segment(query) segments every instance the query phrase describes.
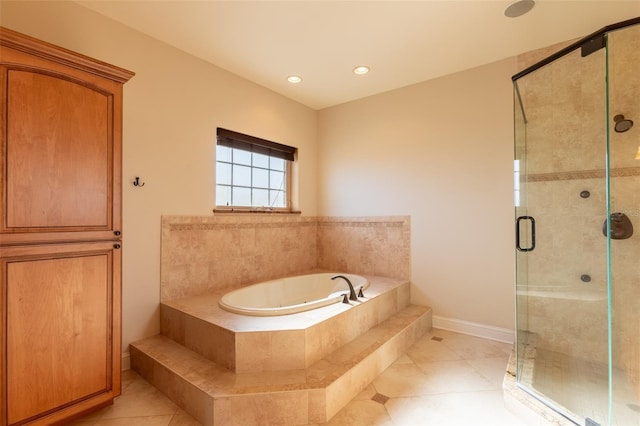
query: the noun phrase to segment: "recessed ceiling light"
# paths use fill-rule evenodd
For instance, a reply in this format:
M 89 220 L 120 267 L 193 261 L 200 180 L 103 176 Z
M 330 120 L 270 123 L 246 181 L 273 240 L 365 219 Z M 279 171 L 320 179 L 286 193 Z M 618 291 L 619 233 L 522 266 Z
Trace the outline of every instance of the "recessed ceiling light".
M 353 71 L 355 74 L 360 75 L 367 74 L 370 70 L 371 69 L 367 66 L 358 66 L 354 68 Z
M 513 2 L 505 9 L 504 14 L 507 17 L 513 18 L 521 16 L 525 14 L 531 10 L 535 5 L 535 0 L 517 0 Z
M 295 75 L 291 75 L 287 78 L 288 82 L 296 84 L 301 82 L 302 80 L 303 79 L 299 76 Z

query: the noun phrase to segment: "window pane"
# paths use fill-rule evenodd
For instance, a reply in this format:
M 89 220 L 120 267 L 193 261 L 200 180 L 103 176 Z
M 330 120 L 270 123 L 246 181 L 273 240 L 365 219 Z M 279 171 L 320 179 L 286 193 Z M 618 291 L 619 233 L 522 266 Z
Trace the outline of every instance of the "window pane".
M 269 191 L 265 189 L 254 189 L 253 192 L 253 196 L 252 205 L 256 207 L 268 207 L 269 205 Z
M 263 153 L 251 152 L 219 145 L 216 148 L 216 205 L 222 207 L 226 206 L 247 207 L 264 207 L 287 208 L 287 179 L 286 172 L 288 165 L 286 160 L 271 157 Z
M 250 166 L 251 164 L 251 152 L 246 151 L 242 150 L 234 149 L 233 152 L 233 162 L 236 164 L 242 164 Z
M 273 170 L 285 171 L 285 162 L 286 160 L 281 159 L 272 157 L 270 163 L 270 168 Z
M 216 206 L 231 206 L 231 188 L 228 186 L 216 185 Z
M 245 188 L 233 187 L 232 192 L 233 190 L 233 206 L 251 206 L 251 188 Z
M 284 190 L 285 188 L 285 184 L 284 180 L 286 175 L 282 172 L 276 171 L 270 171 L 270 180 L 269 187 L 272 189 L 280 189 Z
M 269 188 L 269 171 L 267 170 L 253 168 L 253 179 L 252 186 L 260 188 Z
M 269 203 L 270 207 L 281 208 L 286 207 L 284 200 L 284 192 L 282 191 L 275 191 L 271 190 L 273 191 L 269 191 L 270 198 Z
M 269 156 L 261 154 L 255 153 L 253 153 L 253 166 L 255 167 L 268 168 L 269 166 Z
M 216 183 L 220 184 L 231 185 L 231 164 L 216 162 Z
M 234 163 L 233 168 L 233 186 L 251 186 L 251 167 L 235 165 Z
M 225 146 L 219 145 L 217 145 L 216 154 L 216 160 L 219 161 L 231 162 L 231 148 Z

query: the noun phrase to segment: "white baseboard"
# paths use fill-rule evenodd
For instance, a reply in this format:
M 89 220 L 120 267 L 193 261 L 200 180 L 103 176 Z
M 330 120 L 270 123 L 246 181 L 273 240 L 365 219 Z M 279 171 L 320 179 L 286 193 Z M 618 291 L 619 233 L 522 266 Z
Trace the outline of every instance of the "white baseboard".
M 123 371 L 131 369 L 130 368 L 131 363 L 130 360 L 130 352 L 127 351 L 122 354 L 121 366 L 121 370 Z
M 443 317 L 434 315 L 432 318 L 433 323 L 433 327 L 446 330 L 488 339 L 508 343 L 513 343 L 515 338 L 515 330 L 497 327 L 456 319 Z

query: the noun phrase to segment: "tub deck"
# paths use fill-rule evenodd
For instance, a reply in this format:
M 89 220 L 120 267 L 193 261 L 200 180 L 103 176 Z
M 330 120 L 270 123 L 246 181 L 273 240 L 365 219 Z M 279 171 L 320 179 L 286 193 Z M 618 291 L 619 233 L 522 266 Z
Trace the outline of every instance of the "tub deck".
M 326 422 L 431 328 L 431 308 L 411 305 L 409 281 L 369 276 L 364 276 L 371 282 L 366 297 L 348 304 L 338 303 L 313 310 L 276 317 L 244 316 L 225 311 L 217 305 L 222 293 L 191 297 L 161 303 L 161 334 L 131 344 L 131 365 L 134 370 L 165 393 L 182 408 L 205 425 L 260 425 L 264 424 L 295 425 Z
M 361 275 L 369 280 L 370 285 L 358 302 L 352 301 L 348 304 L 338 303 L 307 311 L 279 316 L 265 316 L 256 321 L 257 317 L 237 314 L 226 311 L 217 304 L 219 300 L 228 290 L 220 292 L 194 296 L 162 302 L 161 306 L 180 311 L 207 322 L 212 323 L 231 331 L 236 332 L 278 331 L 289 330 L 303 330 L 316 325 L 348 310 L 354 306 L 365 303 L 391 291 L 396 290 L 405 285 L 398 297 L 402 299 L 409 297 L 408 281 L 399 279 Z M 396 301 L 394 308 L 398 306 Z M 398 302 L 403 303 L 403 299 Z
M 265 424 L 286 426 L 322 423 L 328 421 L 425 333 L 431 330 L 431 308 L 411 305 L 307 368 L 285 371 L 273 371 L 254 373 L 235 373 L 211 361 L 164 336 L 159 335 L 132 344 L 132 368 L 161 390 L 183 409 L 206 426 L 266 425 Z
M 192 350 L 225 367 L 237 372 L 277 371 L 306 368 L 333 351 L 354 339 L 408 305 L 410 297 L 409 281 L 404 280 L 366 276 L 370 283 L 364 298 L 345 304 L 340 302 L 308 311 L 280 316 L 257 317 L 231 313 L 219 307 L 218 300 L 224 293 L 195 296 L 168 302 L 161 303 L 161 333 Z

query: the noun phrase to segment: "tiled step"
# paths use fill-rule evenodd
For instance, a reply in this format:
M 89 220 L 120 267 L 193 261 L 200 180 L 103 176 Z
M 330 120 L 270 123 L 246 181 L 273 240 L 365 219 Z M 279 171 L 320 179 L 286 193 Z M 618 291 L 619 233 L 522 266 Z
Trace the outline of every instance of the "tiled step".
M 162 335 L 156 336 L 131 344 L 132 368 L 166 394 L 178 405 L 206 426 L 245 425 L 299 425 L 326 422 L 425 333 L 431 329 L 431 308 L 411 305 L 402 310 L 307 368 L 293 370 L 244 373 L 236 373 L 214 362 Z

